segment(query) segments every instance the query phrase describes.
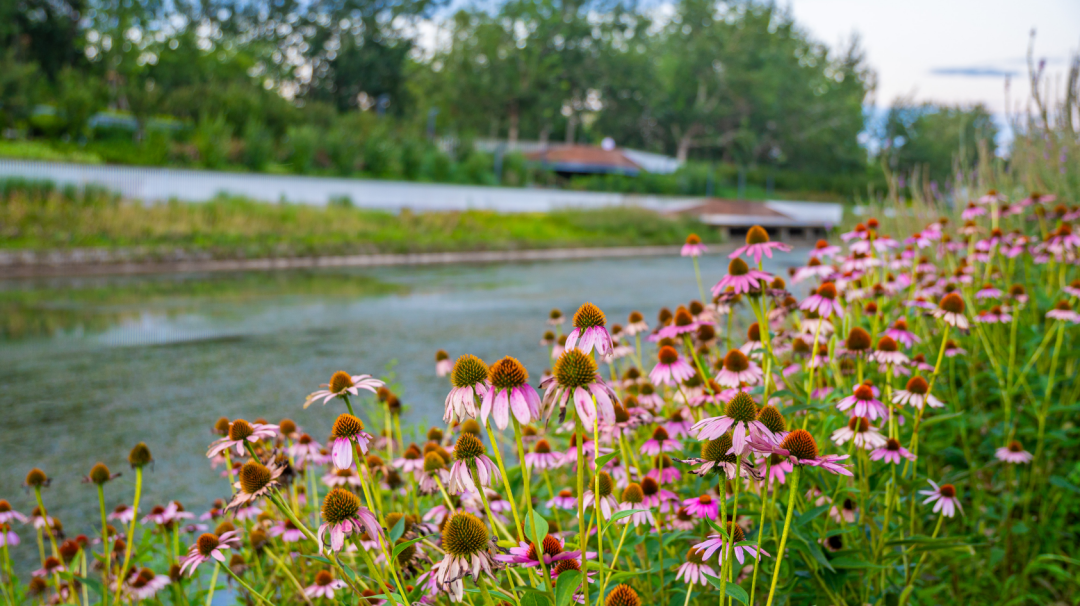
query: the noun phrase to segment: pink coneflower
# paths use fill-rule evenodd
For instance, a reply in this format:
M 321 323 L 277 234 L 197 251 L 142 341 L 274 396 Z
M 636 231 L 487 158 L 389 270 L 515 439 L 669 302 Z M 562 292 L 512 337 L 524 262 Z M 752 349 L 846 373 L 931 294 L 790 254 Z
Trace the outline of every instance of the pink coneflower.
M 942 298 L 937 309 L 932 310 L 932 315 L 943 320 L 947 324 L 962 329 L 967 329 L 969 325 L 967 319 L 964 314 L 965 308 L 965 304 L 960 295 L 954 292 L 946 295 Z
M 678 503 L 679 497 L 669 490 L 662 488 L 658 482 L 653 478 L 646 476 L 640 482 L 644 496 L 643 504 L 650 508 L 656 508 L 663 512 L 671 511 L 673 503 Z
M 13 509 L 8 501 L 0 498 L 0 524 L 6 523 L 10 523 L 13 521 L 17 521 L 24 524 L 28 522 L 28 518 L 24 515 Z
M 322 570 L 317 573 L 313 584 L 304 588 L 305 595 L 310 598 L 317 598 L 322 597 L 333 601 L 336 590 L 344 589 L 347 585 L 344 581 L 334 578 L 330 571 Z
M 194 514 L 184 511 L 182 505 L 176 501 L 171 501 L 165 506 L 156 506 L 141 520 L 143 524 L 152 523 L 159 525 L 166 525 L 179 520 L 195 518 Z
M 328 535 L 330 549 L 335 552 L 340 551 L 344 546 L 345 537 L 355 533 L 366 533 L 373 536 L 379 536 L 382 531 L 377 519 L 370 511 L 360 505 L 360 499 L 350 491 L 340 488 L 335 488 L 328 493 L 324 499 L 321 510 L 323 522 L 320 526 L 316 535 L 322 546 L 327 546 L 323 535 Z
M 365 374 L 357 375 L 350 375 L 342 370 L 333 374 L 328 384 L 323 385 L 326 389 L 316 391 L 308 395 L 304 404 L 304 409 L 320 399 L 324 405 L 329 401 L 336 397 L 346 398 L 350 395 L 355 396 L 359 395 L 359 390 L 363 389 L 375 394 L 378 388 L 385 386 L 384 382 Z
M 546 502 L 547 507 L 553 509 L 557 507 L 564 510 L 573 511 L 577 509 L 577 499 L 569 489 L 563 489 L 556 495 L 553 498 Z
M 856 446 L 869 450 L 885 445 L 886 439 L 878 430 L 871 425 L 868 418 L 857 416 L 852 416 L 847 425 L 834 431 L 831 436 L 832 441 L 838 445 L 844 444 L 853 439 Z
M 584 353 L 588 354 L 595 348 L 598 354 L 602 356 L 609 355 L 613 347 L 611 338 L 605 326 L 606 318 L 603 312 L 594 304 L 587 302 L 578 309 L 573 318 L 574 329 L 567 336 L 566 349 L 579 349 Z
M 695 332 L 701 324 L 696 320 L 688 309 L 680 306 L 676 311 L 671 324 L 661 327 L 655 335 L 657 339 L 672 338 L 676 338 L 682 335 Z
M 710 534 L 707 540 L 692 547 L 703 550 L 702 560 L 706 561 L 719 550 L 719 560 L 721 567 L 728 552 L 728 545 L 735 544 L 731 550 L 737 561 L 741 564 L 745 561 L 745 556 L 756 558 L 760 556 L 771 556 L 766 552 L 753 545 L 738 545 L 745 540 L 744 532 L 740 526 L 733 521 L 728 521 L 726 529 L 728 533 L 728 537 L 718 534 Z
M 676 580 L 682 580 L 687 584 L 691 586 L 698 583 L 706 587 L 709 583 L 708 577 L 720 577 L 709 565 L 705 564 L 704 551 L 693 547 L 691 547 L 685 556 L 686 562 L 681 565 L 677 571 Z
M 791 247 L 785 244 L 777 242 L 771 242 L 767 231 L 759 225 L 755 225 L 748 230 L 746 237 L 746 244 L 738 248 L 728 256 L 733 259 L 743 255 L 749 258 L 753 258 L 756 264 L 760 264 L 762 256 L 772 258 L 772 253 L 773 249 L 786 252 L 791 250 Z
M 670 346 L 662 346 L 658 353 L 658 362 L 649 375 L 650 381 L 655 385 L 671 385 L 675 386 L 695 375 L 695 369 L 686 361 L 682 359 L 676 349 Z
M 280 536 L 284 542 L 289 543 L 298 542 L 303 540 L 305 535 L 302 530 L 296 527 L 291 520 L 285 520 L 283 521 L 278 521 L 271 525 L 266 531 L 269 536 L 274 537 Z
M 967 221 L 986 214 L 985 208 L 978 206 L 973 202 L 969 202 L 967 206 L 964 210 L 961 215 L 962 220 Z
M 732 348 L 724 357 L 721 367 L 714 380 L 724 387 L 736 388 L 742 385 L 755 385 L 761 381 L 763 376 L 761 368 L 740 351 Z
M 688 419 L 691 414 L 689 409 L 684 408 L 680 409 L 676 409 L 667 419 L 663 421 L 663 426 L 671 437 L 676 438 L 686 435 L 690 435 L 690 431 L 692 427 L 693 423 L 692 417 Z
M 142 568 L 138 573 L 129 578 L 125 583 L 123 589 L 124 593 L 134 602 L 153 599 L 157 593 L 171 582 L 169 576 L 156 574 L 148 568 Z
M 667 518 L 668 526 L 673 530 L 684 530 L 689 531 L 694 529 L 697 525 L 697 520 L 688 513 L 685 507 L 680 507 L 674 515 Z
M 435 357 L 436 363 L 435 368 L 437 377 L 445 377 L 452 371 L 454 364 L 449 358 L 448 353 L 444 350 L 441 349 L 436 352 Z
M 135 512 L 133 508 L 125 504 L 120 504 L 111 512 L 107 516 L 108 520 L 118 521 L 127 525 L 134 518 Z
M 358 476 L 355 468 L 342 468 L 333 470 L 321 478 L 323 483 L 332 488 L 348 486 L 359 487 L 362 483 L 362 479 Z
M 644 493 L 640 484 L 632 482 L 622 492 L 622 502 L 619 506 L 619 511 L 626 511 L 635 510 L 634 513 L 617 521 L 621 524 L 630 524 L 636 527 L 643 525 L 652 528 L 655 524 L 655 520 L 650 509 L 644 503 Z
M 697 234 L 691 233 L 687 237 L 685 242 L 681 250 L 681 256 L 686 257 L 697 257 L 707 252 L 707 247 L 702 243 L 701 239 Z
M 236 419 L 229 425 L 228 434 L 212 443 L 207 453 L 209 459 L 235 446 L 236 455 L 241 456 L 245 455 L 245 444 L 250 443 L 254 444 L 262 440 L 272 439 L 276 436 L 278 429 L 276 425 L 257 423 L 249 423 L 242 419 Z
M 756 291 L 761 287 L 761 283 L 770 281 L 773 276 L 769 273 L 750 268 L 747 263 L 740 258 L 734 258 L 729 262 L 728 273 L 712 287 L 711 292 L 714 297 L 720 296 L 730 287 L 732 293 L 736 295 Z
M 866 225 L 862 223 L 858 223 L 851 232 L 846 232 L 840 235 L 842 241 L 846 242 L 852 239 L 865 240 L 870 236 Z
M 220 537 L 210 533 L 202 534 L 190 548 L 187 556 L 181 559 L 180 575 L 186 573 L 189 577 L 193 575 L 199 565 L 212 559 L 222 564 L 228 564 L 223 551 L 232 548 L 238 548 L 242 545 L 237 531 L 231 530 L 223 533 Z
M 1033 459 L 1032 454 L 1024 450 L 1022 445 L 1019 441 L 1013 440 L 1007 446 L 999 448 L 995 451 L 996 458 L 1006 463 L 1019 464 L 1023 464 L 1030 463 Z
M 829 516 L 838 523 L 842 521 L 849 524 L 854 522 L 856 517 L 856 508 L 854 503 L 851 499 L 845 498 L 842 503 L 841 507 L 838 509 L 835 505 L 829 509 Z
M 660 454 L 655 457 L 655 466 L 646 473 L 646 477 L 649 477 L 657 481 L 661 484 L 668 484 L 678 481 L 681 477 L 681 472 L 674 466 L 671 458 L 666 454 Z
M 553 375 L 541 383 L 541 387 L 545 392 L 541 407 L 543 420 L 546 422 L 554 408 L 558 406 L 560 423 L 564 421 L 567 404 L 572 398 L 577 416 L 586 428 L 591 428 L 598 416 L 600 424 L 609 425 L 615 422 L 615 414 L 614 405 L 618 400 L 616 395 L 599 374 L 597 364 L 593 357 L 578 349 L 568 348 L 556 361 Z
M 651 438 L 642 445 L 640 452 L 652 456 L 658 455 L 663 452 L 676 452 L 682 450 L 682 443 L 676 440 L 671 439 L 666 429 L 662 427 L 656 427 L 653 432 Z
M 480 419 L 483 424 L 487 424 L 489 415 L 493 416 L 496 426 L 500 429 L 505 429 L 509 422 L 510 413 L 512 412 L 516 420 L 523 425 L 540 418 L 540 399 L 534 388 L 528 384 L 528 373 L 524 366 L 513 357 L 507 356 L 492 365 L 489 370 L 488 382 L 491 386 L 484 395 L 480 411 Z
M 445 466 L 451 456 L 443 451 L 430 451 L 425 454 L 423 471 L 417 475 L 418 481 L 418 489 L 421 494 L 432 494 L 439 490 L 440 483 L 444 486 L 448 483 L 450 478 L 449 471 Z M 445 459 L 442 453 L 445 453 Z
M 44 561 L 41 569 L 35 570 L 32 572 L 32 576 L 37 577 L 47 577 L 66 571 L 66 569 L 59 558 L 52 556 L 48 556 Z
M 644 406 L 647 410 L 657 410 L 664 406 L 665 402 L 662 396 L 656 392 L 655 387 L 650 383 L 644 383 L 639 388 L 637 399 L 639 403 Z
M 342 413 L 335 421 L 332 428 L 330 444 L 333 464 L 337 469 L 348 469 L 353 466 L 354 458 L 353 443 L 358 447 L 360 454 L 366 454 L 368 450 L 368 444 L 372 439 L 371 435 L 364 431 L 364 424 L 359 418 L 347 413 Z
M 699 518 L 707 518 L 715 521 L 719 515 L 719 503 L 713 499 L 711 495 L 704 494 L 698 497 L 691 497 L 681 502 L 689 515 Z
M 885 335 L 880 338 L 876 349 L 870 354 L 870 358 L 880 364 L 889 364 L 897 366 L 907 363 L 909 360 L 908 356 L 902 352 L 898 351 L 898 344 L 892 337 Z
M 950 339 L 946 341 L 944 352 L 946 357 L 950 358 L 959 355 L 967 355 L 967 351 L 961 347 L 953 340 Z
M 809 278 L 828 278 L 836 273 L 836 268 L 830 265 L 825 265 L 816 257 L 812 257 L 806 266 L 798 268 L 792 277 L 792 281 L 796 283 L 800 282 Z
M 491 386 L 488 380 L 489 369 L 481 359 L 469 354 L 459 356 L 450 374 L 450 380 L 453 387 L 448 394 L 444 402 L 444 411 L 443 420 L 447 423 L 459 422 L 468 419 L 476 418 L 478 411 L 477 405 L 489 391 Z
M 921 338 L 908 330 L 907 320 L 904 318 L 899 318 L 883 333 L 888 336 L 905 347 L 910 347 L 915 343 L 921 342 Z
M 939 408 L 945 406 L 942 402 L 931 394 L 928 394 L 929 386 L 926 380 L 919 376 L 915 376 L 908 380 L 905 390 L 899 390 L 893 394 L 892 400 L 894 404 L 909 404 L 916 408 L 921 409 L 925 403 L 934 408 Z
M 21 541 L 19 536 L 11 529 L 10 524 L 4 522 L 0 522 L 0 547 L 11 547 L 18 546 Z
M 517 547 L 511 547 L 506 555 L 494 555 L 495 561 L 526 567 L 534 567 L 539 566 L 542 557 L 545 567 L 550 568 L 554 563 L 564 560 L 580 558 L 580 551 L 564 551 L 565 542 L 561 539 L 548 533 L 541 542 L 541 549 L 537 549 L 536 545 L 531 542 L 519 542 Z
M 703 477 L 722 472 L 727 479 L 734 479 L 737 473 L 744 477 L 760 479 L 760 475 L 756 471 L 748 456 L 743 459 L 741 467 L 735 467 L 738 460 L 735 454 L 730 454 L 733 444 L 731 434 L 725 433 L 715 439 L 702 443 L 700 457 L 689 459 L 677 459 L 682 463 L 693 466 L 689 473 Z
M 888 417 L 888 409 L 875 397 L 873 386 L 865 384 L 860 384 L 855 387 L 853 394 L 842 399 L 837 404 L 837 408 L 842 411 L 851 410 L 852 416 L 867 418 L 871 421 Z
M 598 481 L 589 482 L 589 487 L 599 484 L 599 504 L 601 513 L 604 518 L 609 521 L 614 511 L 618 510 L 618 503 L 613 496 L 614 482 L 610 474 L 604 471 L 600 471 L 598 475 Z M 591 488 L 584 493 L 584 497 L 582 503 L 585 510 L 590 510 L 594 508 L 594 503 L 598 500 Z M 577 503 L 575 499 L 574 503 L 575 507 Z
M 304 433 L 299 436 L 288 449 L 289 455 L 299 464 L 303 463 L 314 458 L 319 457 L 322 446 L 317 442 L 308 434 Z
M 468 512 L 457 512 L 447 521 L 442 531 L 442 545 L 446 556 L 432 567 L 436 583 L 450 594 L 451 601 L 460 602 L 464 595 L 463 576 L 472 576 L 475 581 L 480 581 L 483 574 L 494 579 L 493 572 L 497 564 L 491 553 L 492 543 L 487 527 L 480 519 Z
M 939 486 L 931 480 L 927 481 L 933 486 L 933 490 L 927 490 L 919 491 L 919 494 L 928 495 L 928 498 L 924 500 L 924 504 L 934 503 L 933 512 L 936 513 L 940 512 L 947 517 L 953 517 L 958 509 L 963 514 L 962 506 L 957 496 L 957 492 L 955 486 L 951 484 L 943 484 Z
M 847 459 L 850 455 L 820 455 L 815 441 L 810 433 L 802 429 L 796 429 L 788 434 L 778 447 L 769 447 L 762 451 L 787 457 L 794 464 L 818 467 L 831 473 L 849 476 L 853 475 L 841 461 Z
M 835 255 L 842 251 L 839 246 L 831 245 L 825 240 L 818 240 L 810 253 L 811 258 L 830 257 Z
M 975 297 L 976 299 L 995 298 L 1001 298 L 1003 294 L 1002 291 L 991 284 L 985 284 L 981 289 L 976 292 Z
M 402 457 L 392 460 L 393 467 L 402 472 L 416 474 L 422 472 L 424 465 L 424 459 L 423 454 L 415 444 L 411 444 L 405 450 Z
M 1050 194 L 1042 194 L 1039 192 L 1033 192 L 1019 203 L 1023 206 L 1028 206 L 1039 203 L 1043 203 L 1044 204 L 1056 201 L 1056 195 Z
M 774 443 L 778 441 L 776 437 L 764 423 L 758 419 L 758 408 L 752 397 L 747 393 L 740 391 L 728 402 L 723 415 L 705 419 L 695 424 L 691 429 L 699 440 L 713 440 L 732 430 L 732 448 L 728 454 L 742 455 L 750 450 L 750 441 L 754 439 Z
M 776 454 L 763 454 L 758 462 L 758 467 L 767 468 L 768 474 L 762 478 L 770 485 L 774 480 L 781 484 L 785 484 L 786 480 L 786 474 L 792 472 L 794 468 L 792 462 Z
M 474 468 L 482 487 L 491 486 L 493 481 L 497 482 L 500 476 L 497 466 L 486 454 L 485 446 L 477 437 L 470 433 L 464 432 L 459 436 L 454 449 L 454 456 L 455 460 L 450 470 L 447 491 L 456 494 L 464 492 L 476 492 L 478 488 L 475 484 L 471 473 Z
M 885 445 L 872 451 L 869 458 L 874 461 L 881 460 L 895 464 L 899 464 L 902 457 L 903 458 L 913 462 L 917 457 L 901 445 L 899 441 L 894 438 L 888 438 Z
M 985 323 L 1008 323 L 1012 321 L 1012 316 L 1003 310 L 1001 306 L 995 305 L 989 309 L 980 311 L 974 319 L 976 322 Z
M 563 455 L 557 452 L 553 452 L 549 443 L 546 439 L 540 439 L 535 444 L 532 452 L 526 453 L 524 458 L 527 469 L 538 469 L 542 470 L 553 469 L 560 467 L 563 461 Z
M 268 467 L 255 459 L 244 464 L 241 468 L 234 485 L 235 493 L 229 504 L 225 507 L 224 511 L 234 510 L 242 506 L 251 506 L 257 499 L 270 493 L 278 484 L 278 479 L 284 471 L 283 467 L 276 465 L 272 460 Z
M 799 306 L 801 310 L 814 312 L 818 314 L 823 318 L 828 318 L 834 313 L 839 317 L 843 317 L 845 312 L 837 297 L 838 293 L 835 284 L 831 282 L 825 282 L 818 287 L 813 294 L 802 301 Z
M 1073 280 L 1070 284 L 1063 287 L 1062 290 L 1066 293 L 1073 297 L 1080 297 L 1080 280 Z
M 1051 310 L 1046 313 L 1047 318 L 1075 323 L 1080 322 L 1080 314 L 1073 310 L 1071 304 L 1067 301 L 1062 300 L 1058 302 Z
M 1068 223 L 1063 223 L 1049 237 L 1041 246 L 1047 251 L 1055 255 L 1059 256 L 1066 252 L 1071 251 L 1080 247 L 1080 237 L 1072 233 L 1072 226 Z

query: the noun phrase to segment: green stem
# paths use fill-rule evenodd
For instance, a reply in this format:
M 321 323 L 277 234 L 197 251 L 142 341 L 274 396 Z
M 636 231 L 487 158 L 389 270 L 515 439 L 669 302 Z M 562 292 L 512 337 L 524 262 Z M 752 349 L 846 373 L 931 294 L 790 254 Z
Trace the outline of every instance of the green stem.
M 136 468 L 136 484 L 132 509 L 132 517 L 126 539 L 125 556 L 117 577 L 117 590 L 115 596 L 114 604 L 119 604 L 121 593 L 119 589 L 121 584 L 125 578 L 135 540 L 135 528 L 138 515 L 138 508 L 142 487 L 143 470 L 141 466 Z M 216 567 L 215 569 L 214 578 L 216 583 Z M 209 599 L 207 603 L 209 606 Z
M 275 605 L 249 585 L 241 578 L 237 575 L 227 566 L 222 566 L 219 562 L 218 567 L 224 568 L 227 574 L 233 578 L 236 582 L 249 592 L 249 594 L 255 597 L 260 601 L 269 606 L 275 606 Z
M 776 561 L 770 587 L 770 591 L 767 600 L 766 606 L 771 606 L 773 601 L 786 545 L 791 525 L 800 475 L 801 467 L 795 466 L 791 475 L 791 483 L 789 487 L 789 496 L 787 510 L 785 514 L 785 521 L 781 538 L 776 557 Z
M 587 542 L 588 538 L 585 520 L 583 503 L 584 499 L 585 461 L 583 447 L 584 433 L 580 417 L 575 416 L 577 471 L 578 519 L 579 547 L 581 554 L 582 584 L 581 586 L 585 604 L 589 604 L 589 583 L 585 575 L 586 567 Z M 593 494 L 595 499 L 599 499 L 599 492 Z
M 221 565 L 221 564 L 215 561 L 215 566 L 212 573 L 210 584 L 205 603 L 205 606 L 212 606 L 213 596 L 215 592 L 217 579 Z
M 918 576 L 919 571 L 929 555 L 929 551 L 924 551 L 911 576 L 899 599 L 899 606 L 903 606 L 907 601 L 914 588 L 914 584 Z M 939 534 L 944 518 L 944 512 L 939 517 L 935 529 L 930 539 L 935 539 Z
M 519 466 L 523 479 L 526 507 L 526 517 L 529 528 L 535 533 L 535 519 L 531 491 L 531 471 L 525 463 L 525 451 L 520 424 L 516 418 L 513 418 L 513 423 L 519 458 Z M 549 591 L 554 596 L 552 583 L 545 564 L 542 557 L 539 563 L 542 575 Z
M 107 518 L 103 487 L 103 484 L 97 484 L 100 512 L 102 533 L 101 534 L 104 552 L 102 561 L 106 563 L 102 570 L 102 585 L 103 597 L 102 604 L 108 604 L 109 600 L 109 586 L 108 579 L 110 568 L 107 563 L 110 562 L 109 552 L 111 547 L 108 537 L 107 526 Z
M 751 591 L 749 595 L 749 603 L 754 605 L 754 598 L 759 567 L 761 556 L 761 546 L 764 533 L 767 504 L 768 489 L 770 481 L 771 461 L 771 457 L 766 458 L 766 468 L 765 481 L 761 484 L 762 488 L 761 493 L 761 511 L 758 531 L 755 560 L 753 569 Z
M 517 534 L 519 541 L 525 541 L 524 537 L 520 517 L 517 510 L 516 500 L 513 494 L 511 485 L 505 467 L 496 435 L 491 429 L 490 424 L 486 424 L 485 428 L 489 437 L 497 465 L 500 472 L 508 495 Z M 483 492 L 477 483 L 478 491 Z M 513 422 L 517 423 L 516 417 Z M 524 476 L 524 469 L 522 473 Z

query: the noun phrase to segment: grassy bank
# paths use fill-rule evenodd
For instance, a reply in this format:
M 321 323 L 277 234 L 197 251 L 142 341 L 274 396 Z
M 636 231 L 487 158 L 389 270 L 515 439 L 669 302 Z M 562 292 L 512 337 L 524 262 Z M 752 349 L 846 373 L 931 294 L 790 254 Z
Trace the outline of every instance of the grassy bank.
M 137 256 L 152 257 L 163 252 L 180 250 L 218 258 L 280 257 L 374 253 L 397 253 L 679 244 L 691 230 L 715 240 L 704 225 L 690 218 L 663 216 L 645 209 L 625 208 L 506 214 L 484 211 L 413 213 L 394 213 L 340 206 L 320 207 L 285 204 L 270 204 L 235 198 L 221 198 L 199 204 L 174 202 L 152 205 L 123 200 L 101 191 L 58 190 L 44 184 L 9 184 L 0 187 L 0 245 L 3 249 L 41 251 L 93 248 L 137 251 Z

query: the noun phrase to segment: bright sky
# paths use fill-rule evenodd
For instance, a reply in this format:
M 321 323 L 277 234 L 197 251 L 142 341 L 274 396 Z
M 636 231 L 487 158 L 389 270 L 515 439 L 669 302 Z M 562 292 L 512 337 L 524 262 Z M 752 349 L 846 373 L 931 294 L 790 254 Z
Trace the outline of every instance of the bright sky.
M 834 47 L 858 32 L 870 66 L 877 72 L 878 82 L 875 105 L 885 107 L 898 97 L 911 95 L 916 100 L 955 104 L 981 102 L 997 115 L 1005 110 L 1005 79 L 1011 74 L 1010 111 L 1015 111 L 1029 96 L 1026 59 L 1030 30 L 1036 29 L 1035 61 L 1046 58 L 1046 73 L 1062 87 L 1069 57 L 1080 47 L 1080 0 L 780 0 L 780 6 L 789 5 L 797 22 L 819 41 Z

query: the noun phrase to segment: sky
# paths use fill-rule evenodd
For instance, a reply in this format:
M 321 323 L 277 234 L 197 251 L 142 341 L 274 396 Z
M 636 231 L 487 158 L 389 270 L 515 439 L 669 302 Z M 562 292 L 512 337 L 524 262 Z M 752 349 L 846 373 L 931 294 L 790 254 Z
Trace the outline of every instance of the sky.
M 1023 109 L 1029 95 L 1026 57 L 1031 29 L 1036 30 L 1035 61 L 1045 58 L 1047 75 L 1063 83 L 1070 55 L 1080 48 L 1080 0 L 779 0 L 779 5 L 789 7 L 797 23 L 820 42 L 838 48 L 856 32 L 879 82 L 873 103 L 879 108 L 886 107 L 898 97 L 910 97 L 917 101 L 957 104 L 984 103 L 994 114 L 1002 115 L 1006 109 L 1005 80 L 1011 75 L 1009 110 Z

